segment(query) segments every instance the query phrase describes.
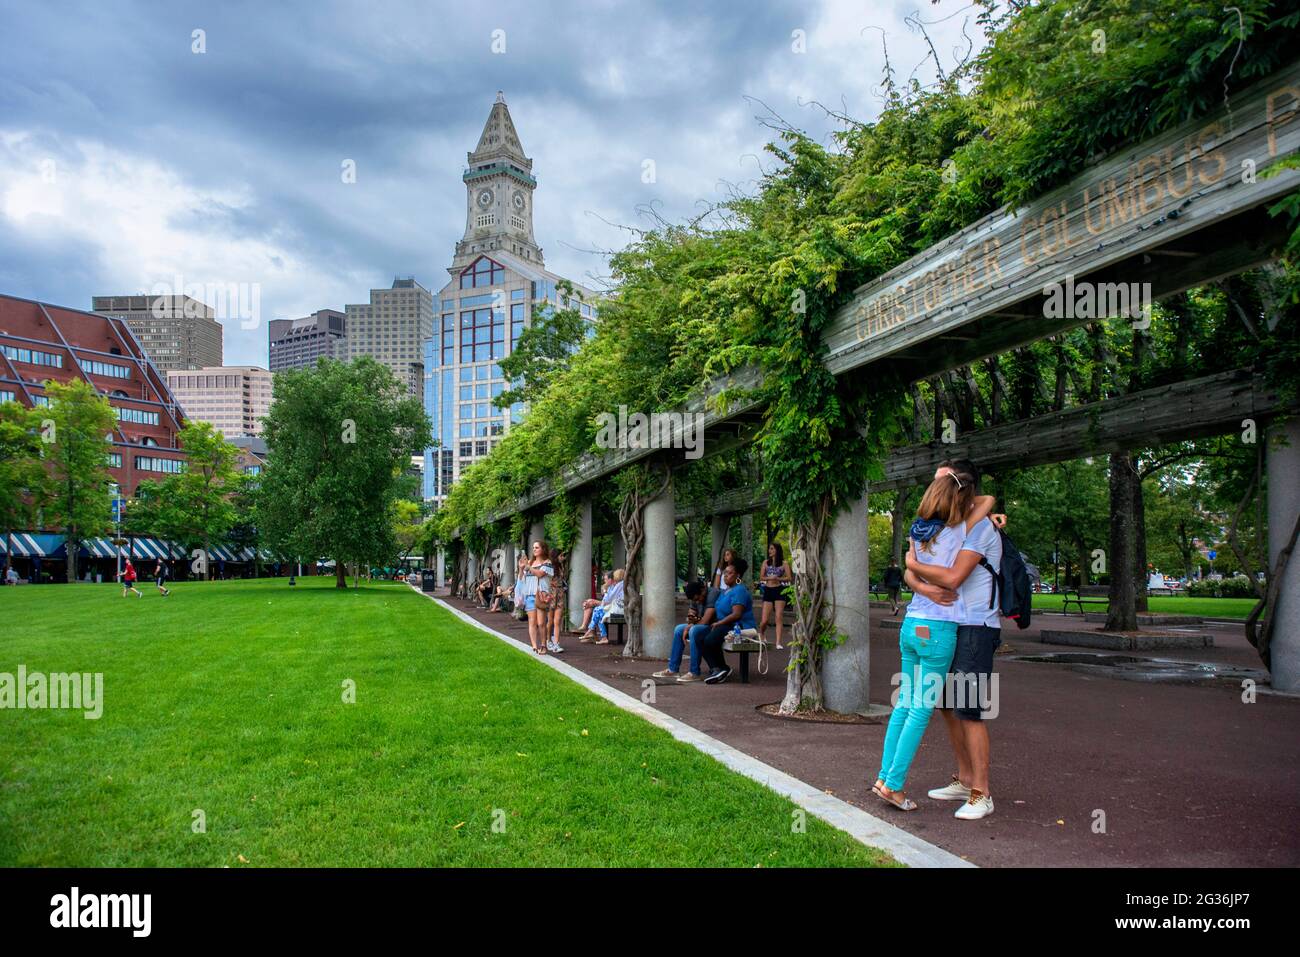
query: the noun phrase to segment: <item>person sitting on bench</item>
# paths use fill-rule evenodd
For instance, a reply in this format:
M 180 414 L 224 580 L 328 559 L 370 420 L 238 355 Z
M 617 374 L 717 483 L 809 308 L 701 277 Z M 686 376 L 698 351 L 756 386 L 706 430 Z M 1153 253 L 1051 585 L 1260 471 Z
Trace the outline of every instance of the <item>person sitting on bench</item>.
M 593 642 L 597 644 L 609 644 L 607 618 L 611 615 L 622 615 L 624 610 L 624 569 L 615 569 L 613 573 L 613 582 L 599 605 L 592 610 L 591 624 L 588 630 L 580 640 Z M 600 636 L 597 640 L 597 630 Z
M 716 615 L 715 607 L 706 607 L 705 600 L 708 589 L 702 580 L 694 580 L 686 583 L 683 590 L 689 602 L 686 623 L 676 625 L 667 669 L 654 673 L 653 677 L 659 679 L 674 679 L 683 683 L 700 682 L 701 640 L 709 631 Z M 690 640 L 690 667 L 686 675 L 678 674 L 686 640 Z
M 585 635 L 588 633 L 594 610 L 602 604 L 605 596 L 613 584 L 613 572 L 609 571 L 604 574 L 601 592 L 601 598 L 590 598 L 583 601 L 584 615 L 581 625 L 575 632 Z
M 485 607 L 489 604 L 489 600 L 496 590 L 496 577 L 494 571 L 489 567 L 486 574 L 477 584 L 475 590 L 480 605 Z
M 753 610 L 753 599 L 748 587 L 741 580 L 749 567 L 743 558 L 734 558 L 724 568 L 723 590 L 715 605 L 717 623 L 699 641 L 702 655 L 710 667 L 710 676 L 704 680 L 708 684 L 719 684 L 726 681 L 733 670 L 727 665 L 722 646 L 738 622 L 741 629 L 756 629 L 756 622 Z

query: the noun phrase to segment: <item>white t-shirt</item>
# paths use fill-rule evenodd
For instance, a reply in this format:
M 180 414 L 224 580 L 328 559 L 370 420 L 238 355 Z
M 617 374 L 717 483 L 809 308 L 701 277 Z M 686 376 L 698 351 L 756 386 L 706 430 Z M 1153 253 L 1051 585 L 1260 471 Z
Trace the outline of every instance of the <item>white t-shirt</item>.
M 967 613 L 960 623 L 967 625 L 983 625 L 994 628 L 1000 628 L 1000 595 L 994 598 L 994 605 L 991 609 L 989 605 L 993 584 L 993 575 L 978 563 L 958 589 Z M 1002 544 L 1001 535 L 989 519 L 985 518 L 976 524 L 966 535 L 960 550 L 977 552 L 995 569 L 1000 567 L 1002 555 Z
M 965 535 L 965 524 L 954 526 L 945 526 L 931 541 L 928 553 L 917 543 L 916 554 L 921 564 L 949 568 L 954 564 L 957 554 L 961 549 Z M 907 616 L 942 621 L 953 621 L 960 624 L 966 621 L 966 608 L 959 591 L 956 601 L 950 605 L 940 605 L 919 594 L 914 594 L 907 610 Z

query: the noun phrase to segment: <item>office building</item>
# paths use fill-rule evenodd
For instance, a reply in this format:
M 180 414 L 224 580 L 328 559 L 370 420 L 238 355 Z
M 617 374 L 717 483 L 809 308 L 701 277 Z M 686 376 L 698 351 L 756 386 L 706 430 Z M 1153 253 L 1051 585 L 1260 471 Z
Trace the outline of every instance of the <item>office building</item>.
M 271 320 L 268 325 L 268 366 L 272 373 L 288 369 L 314 366 L 319 358 L 344 358 L 343 341 L 346 329 L 345 313 L 331 309 L 322 309 L 305 318 Z
M 497 360 L 508 355 L 537 310 L 572 307 L 590 321 L 596 316 L 595 292 L 575 282 L 572 301 L 560 291 L 561 277 L 545 269 L 543 251 L 534 238 L 532 160 L 525 156 L 503 96 L 498 93 L 475 150 L 466 155 L 468 162 L 462 178 L 466 189 L 466 220 L 463 238 L 456 244 L 447 282 L 437 294 L 438 316 L 435 330 L 424 343 L 424 404 L 433 424 L 434 445 L 425 452 L 424 498 L 440 503 L 465 468 L 488 453 L 524 412 L 518 405 L 504 411 L 491 404 L 507 387 Z
M 30 408 L 47 407 L 46 381 L 65 382 L 81 378 L 108 400 L 116 416 L 108 459 L 108 472 L 126 495 L 133 495 L 142 480 L 159 480 L 184 469 L 185 455 L 177 445 L 177 436 L 184 423 L 182 412 L 164 377 L 150 362 L 128 323 L 124 319 L 0 295 L 0 401 L 14 401 Z
M 395 278 L 391 287 L 371 290 L 369 304 L 349 304 L 345 306 L 346 334 L 338 343 L 339 358 L 346 362 L 366 354 L 388 366 L 396 378 L 408 388 L 412 395 L 420 396 L 424 370 L 422 349 L 424 341 L 432 334 L 434 315 L 433 294 L 411 277 Z
M 122 318 L 129 324 L 139 342 L 156 367 L 162 372 L 220 366 L 223 361 L 223 328 L 216 318 L 213 308 L 186 295 L 138 295 L 134 296 L 96 296 L 92 298 L 92 310 L 97 313 Z
M 268 370 L 253 366 L 220 366 L 187 371 L 174 371 L 167 374 L 168 384 L 187 418 L 209 422 L 228 439 L 240 436 L 260 436 L 263 427 L 261 419 L 269 412 L 272 398 L 272 373 Z

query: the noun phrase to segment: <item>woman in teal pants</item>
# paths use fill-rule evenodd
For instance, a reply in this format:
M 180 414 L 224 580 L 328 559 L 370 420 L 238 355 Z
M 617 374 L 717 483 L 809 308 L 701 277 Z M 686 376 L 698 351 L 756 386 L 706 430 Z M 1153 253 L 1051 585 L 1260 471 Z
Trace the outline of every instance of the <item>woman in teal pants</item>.
M 907 774 L 936 705 L 940 702 L 955 648 L 958 624 L 965 618 L 960 596 L 950 592 L 951 604 L 941 604 L 919 595 L 913 595 L 900 630 L 901 671 L 897 700 L 887 728 L 881 765 L 873 791 L 880 799 L 902 810 L 911 811 L 918 806 L 903 793 Z M 995 500 L 990 496 L 974 496 L 974 476 L 949 468 L 941 469 L 923 497 L 909 535 L 916 544 L 916 554 L 921 563 L 951 567 L 965 539 L 966 532 L 991 512 Z

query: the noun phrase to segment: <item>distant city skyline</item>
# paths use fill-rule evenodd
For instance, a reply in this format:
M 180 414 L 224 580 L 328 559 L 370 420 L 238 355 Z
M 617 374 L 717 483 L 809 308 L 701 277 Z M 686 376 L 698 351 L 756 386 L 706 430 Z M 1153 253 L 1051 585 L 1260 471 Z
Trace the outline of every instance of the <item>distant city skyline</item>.
M 90 310 L 92 295 L 169 293 L 177 282 L 224 287 L 230 302 L 256 302 L 258 316 L 222 315 L 225 364 L 268 366 L 268 323 L 346 307 L 403 275 L 439 289 L 465 222 L 461 177 L 466 147 L 482 130 L 484 106 L 502 89 L 547 193 L 534 225 L 549 269 L 595 287 L 607 273 L 605 252 L 625 246 L 633 228 L 653 226 L 647 207 L 670 221 L 691 216 L 735 190 L 750 191 L 772 160 L 762 152 L 778 117 L 826 142 L 839 124 L 812 100 L 866 121 L 880 110 L 881 29 L 899 80 L 935 81 L 926 40 L 903 20 L 918 7 L 946 69 L 967 45 L 962 29 L 979 44 L 973 9 L 958 3 L 877 9 L 847 2 L 773 4 L 715 11 L 684 3 L 649 4 L 631 9 L 506 4 L 476 9 L 411 2 L 365 7 L 330 2 L 290 11 L 235 5 L 64 4 L 49 9 L 2 0 L 0 8 L 8 27 L 0 41 L 0 269 L 0 292 Z

